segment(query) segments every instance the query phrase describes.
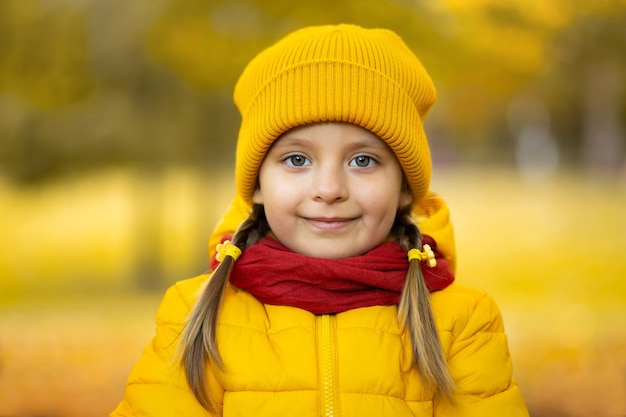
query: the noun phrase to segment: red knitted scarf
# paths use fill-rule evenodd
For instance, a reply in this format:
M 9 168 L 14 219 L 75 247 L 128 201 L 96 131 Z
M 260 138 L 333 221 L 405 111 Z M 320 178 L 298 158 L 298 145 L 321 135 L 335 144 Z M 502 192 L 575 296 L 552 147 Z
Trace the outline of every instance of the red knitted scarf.
M 233 285 L 250 293 L 260 301 L 267 304 L 297 307 L 315 314 L 337 313 L 360 307 L 397 304 L 402 290 L 408 266 L 407 254 L 396 242 L 386 242 L 363 255 L 336 260 L 310 257 L 293 252 L 273 239 L 266 237 L 254 245 L 246 249 L 236 263 L 229 278 Z M 422 263 L 422 268 L 427 287 L 431 291 L 443 289 L 452 283 L 454 276 L 448 267 L 447 261 L 437 252 L 434 240 L 428 236 L 423 236 L 423 244 L 429 243 L 436 254 L 437 266 L 431 268 Z

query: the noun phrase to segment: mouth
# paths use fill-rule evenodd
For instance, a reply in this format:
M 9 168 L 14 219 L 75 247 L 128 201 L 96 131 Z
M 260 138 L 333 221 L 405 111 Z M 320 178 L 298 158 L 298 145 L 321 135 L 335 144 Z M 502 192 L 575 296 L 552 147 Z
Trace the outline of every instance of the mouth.
M 356 218 L 334 218 L 304 218 L 306 222 L 316 229 L 323 231 L 339 231 L 345 228 L 351 224 Z

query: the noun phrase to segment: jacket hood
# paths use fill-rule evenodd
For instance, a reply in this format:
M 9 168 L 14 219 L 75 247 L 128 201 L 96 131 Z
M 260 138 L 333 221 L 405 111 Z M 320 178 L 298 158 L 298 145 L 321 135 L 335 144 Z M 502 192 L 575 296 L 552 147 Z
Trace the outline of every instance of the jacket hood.
M 426 196 L 413 206 L 413 213 L 422 234 L 431 236 L 436 242 L 437 250 L 448 262 L 450 269 L 454 274 L 456 267 L 456 253 L 453 228 L 450 219 L 450 215 L 448 207 L 444 200 L 437 194 L 428 191 Z M 240 195 L 236 195 L 229 205 L 214 229 L 209 240 L 209 253 L 210 265 L 213 270 L 217 265 L 215 258 L 217 245 L 225 240 L 230 239 L 241 223 L 248 217 L 251 207 Z

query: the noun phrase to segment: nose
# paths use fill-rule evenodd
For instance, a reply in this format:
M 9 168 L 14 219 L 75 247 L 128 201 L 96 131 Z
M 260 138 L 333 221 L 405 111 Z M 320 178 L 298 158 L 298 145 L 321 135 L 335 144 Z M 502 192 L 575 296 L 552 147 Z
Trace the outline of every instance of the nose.
M 348 187 L 346 175 L 343 170 L 327 166 L 324 166 L 317 169 L 315 173 L 312 188 L 312 198 L 317 201 L 324 202 L 328 204 L 345 200 L 348 196 Z

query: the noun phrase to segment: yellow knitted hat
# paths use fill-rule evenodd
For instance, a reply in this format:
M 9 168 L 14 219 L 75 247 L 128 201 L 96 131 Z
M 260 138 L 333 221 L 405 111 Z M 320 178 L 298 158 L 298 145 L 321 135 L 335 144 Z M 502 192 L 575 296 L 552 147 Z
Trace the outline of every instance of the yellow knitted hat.
M 320 26 L 304 28 L 291 33 L 255 57 L 244 70 L 235 87 L 234 99 L 242 117 L 237 146 L 235 181 L 238 193 L 250 204 L 256 186 L 258 171 L 268 149 L 281 134 L 297 126 L 319 122 L 345 122 L 358 125 L 374 133 L 388 144 L 397 157 L 404 171 L 416 202 L 420 201 L 428 192 L 431 175 L 430 154 L 422 123 L 436 96 L 434 85 L 419 60 L 393 31 L 382 29 L 366 29 L 355 25 L 341 24 L 334 26 Z

